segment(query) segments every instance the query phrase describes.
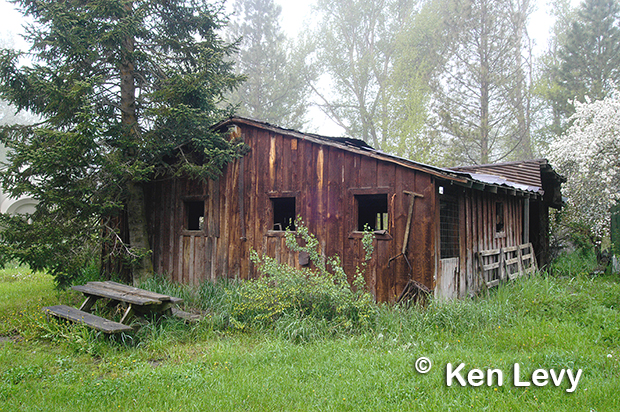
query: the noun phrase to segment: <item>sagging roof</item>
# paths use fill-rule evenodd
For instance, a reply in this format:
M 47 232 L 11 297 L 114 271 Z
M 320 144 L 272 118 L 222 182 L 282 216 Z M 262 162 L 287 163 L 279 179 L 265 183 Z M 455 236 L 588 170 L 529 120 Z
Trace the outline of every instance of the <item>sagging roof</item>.
M 515 173 L 508 174 L 504 177 L 493 173 L 491 169 L 472 169 L 468 166 L 460 168 L 443 168 L 412 161 L 408 159 L 389 154 L 373 148 L 362 140 L 344 137 L 331 137 L 310 133 L 305 133 L 272 125 L 266 122 L 242 117 L 232 117 L 219 123 L 213 128 L 218 130 L 238 125 L 246 125 L 312 142 L 317 144 L 335 147 L 347 151 L 392 163 L 411 169 L 426 172 L 438 178 L 463 186 L 481 190 L 488 190 L 495 193 L 499 187 L 512 194 L 533 197 L 543 196 L 544 192 L 541 181 L 540 173 L 540 164 L 535 162 L 535 167 L 524 166 L 527 176 L 517 180 L 519 168 L 515 169 Z M 538 180 L 535 179 L 534 168 L 538 169 Z

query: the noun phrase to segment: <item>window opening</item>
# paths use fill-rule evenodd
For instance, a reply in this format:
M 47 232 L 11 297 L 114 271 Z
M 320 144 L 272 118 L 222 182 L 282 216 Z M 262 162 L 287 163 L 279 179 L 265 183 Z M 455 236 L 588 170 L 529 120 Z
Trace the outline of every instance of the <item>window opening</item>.
M 186 219 L 186 230 L 204 230 L 204 201 L 185 201 Z
M 294 197 L 289 197 L 285 198 L 271 198 L 273 209 L 273 230 L 279 231 L 290 230 L 294 231 L 295 229 L 296 206 Z
M 504 232 L 505 228 L 504 219 L 504 204 L 501 202 L 496 202 L 496 233 L 500 233 Z
M 440 200 L 440 251 L 441 259 L 459 257 L 459 222 L 458 203 L 457 199 L 446 196 L 442 196 Z
M 357 231 L 364 231 L 366 224 L 372 231 L 387 230 L 389 226 L 388 211 L 388 205 L 387 194 L 378 194 L 376 195 L 358 195 L 356 196 L 358 208 L 358 222 Z

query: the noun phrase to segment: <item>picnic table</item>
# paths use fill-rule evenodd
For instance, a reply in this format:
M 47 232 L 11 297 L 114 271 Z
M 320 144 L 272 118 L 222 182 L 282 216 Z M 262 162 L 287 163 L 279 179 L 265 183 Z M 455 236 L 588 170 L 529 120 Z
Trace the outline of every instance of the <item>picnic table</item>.
M 79 322 L 106 333 L 117 333 L 134 331 L 129 324 L 134 317 L 144 318 L 148 316 L 174 315 L 189 321 L 196 320 L 197 316 L 180 310 L 176 306 L 184 301 L 180 298 L 153 292 L 111 281 L 89 282 L 84 285 L 72 286 L 72 289 L 83 293 L 86 298 L 79 309 L 64 305 L 49 306 L 42 309 L 48 314 L 75 322 Z M 122 305 L 125 309 L 120 322 L 116 322 L 90 313 L 98 299 L 108 299 L 110 306 Z

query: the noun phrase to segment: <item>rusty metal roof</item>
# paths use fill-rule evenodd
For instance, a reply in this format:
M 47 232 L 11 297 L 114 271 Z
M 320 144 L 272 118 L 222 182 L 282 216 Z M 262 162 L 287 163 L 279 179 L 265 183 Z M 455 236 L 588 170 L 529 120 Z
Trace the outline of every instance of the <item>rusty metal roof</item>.
M 481 180 L 488 179 L 483 176 L 493 175 L 498 179 L 506 180 L 509 185 L 525 185 L 529 187 L 529 191 L 534 188 L 538 188 L 535 192 L 544 196 L 545 202 L 548 206 L 558 209 L 562 208 L 564 202 L 561 193 L 561 184 L 566 182 L 566 178 L 556 172 L 546 159 L 529 160 L 494 164 L 465 166 L 450 168 L 452 170 L 470 174 L 474 179 Z
M 508 181 L 528 186 L 537 187 L 542 188 L 541 169 L 541 164 L 547 164 L 547 159 L 539 159 L 535 160 L 531 160 L 492 164 L 464 166 L 449 168 L 452 170 L 470 173 L 479 174 L 491 175 L 499 177 Z

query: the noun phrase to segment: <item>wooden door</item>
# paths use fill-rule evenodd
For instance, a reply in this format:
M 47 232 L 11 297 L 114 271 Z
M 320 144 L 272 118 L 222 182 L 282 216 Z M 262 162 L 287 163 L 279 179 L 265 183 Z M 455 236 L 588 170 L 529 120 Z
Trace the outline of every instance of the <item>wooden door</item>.
M 435 294 L 437 297 L 449 299 L 456 298 L 458 297 L 460 272 L 460 264 L 458 256 L 453 258 L 449 258 L 441 259 L 440 264 L 440 275 L 436 285 L 436 290 Z

